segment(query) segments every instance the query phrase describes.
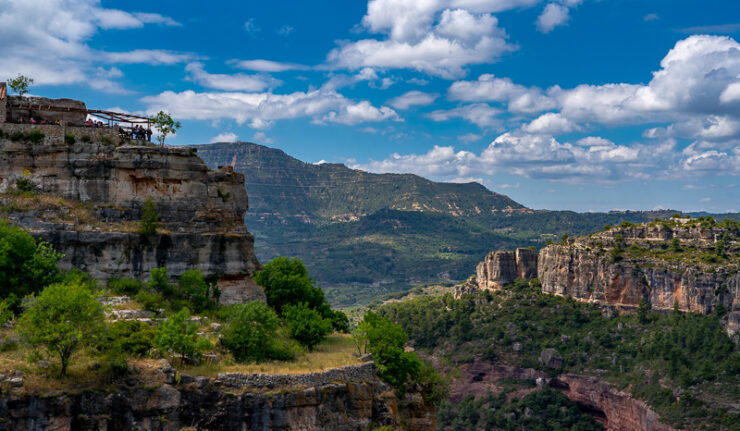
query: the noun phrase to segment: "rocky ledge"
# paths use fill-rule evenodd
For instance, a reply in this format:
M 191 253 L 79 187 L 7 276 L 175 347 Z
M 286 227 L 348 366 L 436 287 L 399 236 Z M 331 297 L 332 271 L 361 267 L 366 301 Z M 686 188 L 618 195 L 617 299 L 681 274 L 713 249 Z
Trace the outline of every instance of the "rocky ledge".
M 249 204 L 242 174 L 235 173 L 229 166 L 210 171 L 193 150 L 158 146 L 135 141 L 122 142 L 111 129 L 3 124 L 0 142 L 0 184 L 1 216 L 28 230 L 36 237 L 49 242 L 66 257 L 61 261 L 61 268 L 79 268 L 102 280 L 117 277 L 143 278 L 152 268 L 165 267 L 175 278 L 189 269 L 198 269 L 207 277 L 218 279 L 224 304 L 264 297 L 262 291 L 250 278 L 259 267 L 253 248 L 253 238 L 242 221 Z M 138 222 L 141 218 L 143 203 L 149 198 L 154 199 L 162 226 L 155 235 L 143 236 L 137 233 Z M 32 198 L 17 193 L 19 180 L 32 187 Z M 33 142 L 17 134 L 39 131 L 43 137 Z
M 398 400 L 389 386 L 378 379 L 372 362 L 361 365 L 305 375 L 286 375 L 282 376 L 252 375 L 251 379 L 266 384 L 262 385 L 240 385 L 236 391 L 232 381 L 245 383 L 244 374 L 194 377 L 177 373 L 168 363 L 159 368 L 159 378 L 147 380 L 147 386 L 122 384 L 114 391 L 87 391 L 82 393 L 56 396 L 36 395 L 15 396 L 12 389 L 10 395 L 0 399 L 0 431 L 85 430 L 95 431 L 140 430 L 144 431 L 213 430 L 352 430 L 367 430 L 374 426 L 387 426 L 415 431 L 435 430 L 434 408 L 425 404 L 419 393 L 411 390 L 403 400 Z

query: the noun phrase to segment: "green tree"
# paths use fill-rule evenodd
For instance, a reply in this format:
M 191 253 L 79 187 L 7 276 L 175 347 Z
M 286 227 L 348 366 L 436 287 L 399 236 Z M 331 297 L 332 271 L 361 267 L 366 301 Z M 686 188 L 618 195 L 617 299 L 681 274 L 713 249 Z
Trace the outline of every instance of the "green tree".
M 291 356 L 291 352 L 285 352 L 277 341 L 279 337 L 278 330 L 280 326 L 280 319 L 272 308 L 260 301 L 254 301 L 248 303 L 231 306 L 228 311 L 228 322 L 222 333 L 221 344 L 231 352 L 237 362 L 244 362 L 250 360 L 260 361 L 266 359 L 282 359 Z
M 200 271 L 196 270 L 188 270 L 180 276 L 180 289 L 183 294 L 186 295 L 193 306 L 194 312 L 199 313 L 211 306 L 213 304 L 210 297 L 210 288 L 208 284 L 204 279 Z
M 283 315 L 283 308 L 288 305 L 294 305 L 300 303 L 306 303 L 309 308 L 316 309 L 325 304 L 325 298 L 321 289 L 315 286 L 302 262 L 298 259 L 293 259 L 285 257 L 277 257 L 265 265 L 263 270 L 257 272 L 253 280 L 264 288 L 268 304 L 276 310 L 279 315 Z
M 171 115 L 163 111 L 159 111 L 155 116 L 151 118 L 151 124 L 159 133 L 158 140 L 163 147 L 166 137 L 171 134 L 174 135 L 181 126 L 181 123 L 172 119 Z
M 324 340 L 327 334 L 331 332 L 332 328 L 332 324 L 331 320 L 325 318 L 317 311 L 308 307 L 304 302 L 296 305 L 289 305 L 284 308 L 284 316 L 289 328 L 291 336 L 310 350 L 317 344 Z
M 48 243 L 43 242 L 37 243 L 30 234 L 19 228 L 12 225 L 7 220 L 0 220 L 0 298 L 6 298 L 12 293 L 19 297 L 39 291 L 44 287 L 61 279 L 61 274 L 56 265 L 63 255 L 54 251 Z
M 645 301 L 641 299 L 639 303 L 637 312 L 638 316 L 638 320 L 642 323 L 647 323 L 651 320 L 649 314 L 652 307 L 650 303 Z
M 34 80 L 21 74 L 20 74 L 15 78 L 8 80 L 8 84 L 12 90 L 16 93 L 21 96 L 28 92 L 28 89 L 31 84 L 33 84 Z
M 157 230 L 160 226 L 159 220 L 160 216 L 156 210 L 156 205 L 154 201 L 151 197 L 148 197 L 144 203 L 142 209 L 142 214 L 138 231 L 140 235 L 150 236 L 156 234 Z
M 368 347 L 373 356 L 373 360 L 378 368 L 378 374 L 380 378 L 388 383 L 396 389 L 401 398 L 405 395 L 407 381 L 418 379 L 422 364 L 414 352 L 406 352 L 404 348 L 408 338 L 406 334 L 400 326 L 395 324 L 388 319 L 372 312 L 367 312 L 364 317 L 364 322 L 367 322 L 367 329 Z
M 176 292 L 175 286 L 170 282 L 170 278 L 166 266 L 161 268 L 156 268 L 151 270 L 149 274 L 149 279 L 147 283 L 147 288 L 154 292 L 157 292 L 168 298 L 174 296 Z
M 180 363 L 183 364 L 186 358 L 195 358 L 201 352 L 212 346 L 209 341 L 197 335 L 198 324 L 190 320 L 190 313 L 187 308 L 183 308 L 177 313 L 173 315 L 159 325 L 155 338 L 155 344 L 161 351 L 169 351 L 174 353 L 180 355 Z
M 20 318 L 17 327 L 19 333 L 31 346 L 44 348 L 48 354 L 58 356 L 61 362 L 60 376 L 66 375 L 68 364 L 73 353 L 80 347 L 92 344 L 101 332 L 101 328 L 104 322 L 104 315 L 102 306 L 96 299 L 88 286 L 80 281 L 53 284 L 47 287 L 35 297 L 31 297 L 30 305 Z
M 679 238 L 675 237 L 671 240 L 671 242 L 669 248 L 669 250 L 674 252 L 679 253 L 682 251 L 681 244 Z

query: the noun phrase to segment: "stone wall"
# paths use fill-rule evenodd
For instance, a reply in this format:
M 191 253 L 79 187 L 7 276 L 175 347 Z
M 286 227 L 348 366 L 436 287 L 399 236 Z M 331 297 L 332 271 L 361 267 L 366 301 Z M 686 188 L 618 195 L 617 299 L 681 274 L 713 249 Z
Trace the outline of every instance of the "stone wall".
M 333 382 L 341 381 L 354 382 L 371 380 L 376 378 L 376 368 L 373 362 L 368 362 L 360 365 L 331 369 L 327 371 L 303 374 L 280 374 L 276 375 L 235 373 L 219 374 L 213 384 L 236 388 L 271 388 L 302 386 L 320 386 L 327 385 Z
M 37 121 L 44 120 L 52 124 L 58 121 L 76 125 L 81 125 L 85 122 L 87 117 L 86 106 L 83 102 L 71 99 L 51 99 L 42 97 L 24 96 L 7 96 L 8 101 L 7 105 L 9 121 L 14 122 L 29 122 L 30 118 L 36 119 Z M 39 106 L 42 110 L 37 110 L 27 109 L 31 106 Z M 64 111 L 70 108 L 75 111 Z

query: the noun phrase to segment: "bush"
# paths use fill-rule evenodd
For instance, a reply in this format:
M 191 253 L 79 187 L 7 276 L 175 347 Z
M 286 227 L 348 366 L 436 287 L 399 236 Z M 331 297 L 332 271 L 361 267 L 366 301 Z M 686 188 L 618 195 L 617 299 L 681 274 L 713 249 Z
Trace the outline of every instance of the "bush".
M 206 309 L 215 305 L 210 297 L 210 289 L 208 284 L 204 279 L 199 270 L 187 270 L 180 278 L 180 289 L 183 294 L 187 296 L 193 307 L 194 312 L 199 313 Z
M 69 145 L 74 145 L 76 142 L 75 136 L 72 134 L 66 134 L 64 139 L 66 144 Z
M 141 304 L 144 309 L 148 311 L 157 312 L 161 309 L 165 308 L 165 302 L 161 295 L 155 292 L 150 291 L 142 289 L 137 294 L 134 299 Z
M 27 138 L 30 142 L 35 143 L 37 144 L 41 142 L 45 136 L 41 131 L 37 129 L 33 129 L 28 133 Z
M 267 359 L 293 359 L 295 355 L 295 348 L 281 337 L 279 333 L 280 320 L 274 310 L 260 301 L 254 301 L 244 304 L 239 304 L 229 307 L 226 312 L 227 324 L 222 333 L 221 344 L 231 352 L 237 362 L 243 362 L 251 360 L 260 361 Z
M 119 355 L 142 356 L 146 355 L 153 346 L 153 341 L 155 337 L 155 329 L 150 325 L 143 322 L 132 320 L 121 320 L 111 324 L 107 331 L 104 339 L 104 343 L 99 346 L 100 350 L 112 352 Z
M 176 288 L 170 281 L 170 277 L 166 268 L 162 267 L 163 268 L 156 268 L 151 270 L 149 276 L 149 280 L 147 284 L 149 290 L 160 293 L 163 297 L 169 298 L 174 296 L 176 292 Z
M 141 282 L 134 279 L 124 278 L 122 279 L 110 279 L 107 283 L 107 287 L 116 294 L 120 295 L 124 295 L 128 296 L 133 297 L 137 295 L 141 289 Z
M 324 294 L 318 287 L 314 286 L 313 280 L 309 278 L 306 268 L 299 259 L 292 259 L 285 257 L 277 257 L 265 265 L 263 270 L 257 272 L 253 278 L 255 282 L 263 287 L 267 298 L 267 303 L 276 310 L 279 315 L 283 315 L 283 307 L 300 303 L 306 303 L 309 308 L 316 309 L 325 304 Z
M 182 365 L 186 358 L 190 359 L 200 355 L 203 350 L 212 347 L 209 341 L 197 335 L 198 325 L 190 320 L 190 313 L 187 308 L 183 308 L 180 312 L 176 313 L 160 324 L 157 330 L 155 338 L 155 344 L 160 350 L 172 352 L 180 356 Z
M 60 376 L 64 376 L 72 354 L 78 349 L 83 346 L 92 344 L 101 333 L 100 329 L 104 322 L 103 308 L 86 285 L 77 283 L 59 283 L 48 286 L 36 297 L 31 299 L 28 309 L 23 313 L 18 322 L 17 330 L 28 343 L 35 347 L 43 347 L 49 355 L 57 355 L 61 362 Z
M 160 226 L 159 219 L 160 217 L 156 210 L 156 204 L 150 196 L 144 203 L 142 210 L 142 214 L 138 232 L 142 235 L 149 236 L 156 234 L 157 230 Z
M 315 310 L 309 308 L 305 303 L 295 305 L 289 305 L 284 308 L 284 314 L 291 336 L 310 350 L 317 344 L 324 340 L 327 334 L 331 332 L 332 328 L 332 324 L 331 320 L 323 318 L 321 314 Z
M 7 298 L 10 294 L 14 294 L 18 297 L 22 297 L 28 294 L 40 291 L 43 287 L 61 280 L 61 275 L 57 267 L 57 263 L 63 255 L 55 252 L 49 244 L 43 242 L 37 243 L 30 234 L 4 220 L 0 220 L 0 298 Z
M 10 137 L 11 141 L 16 142 L 20 141 L 24 139 L 25 139 L 25 135 L 21 132 L 18 131 L 11 134 Z

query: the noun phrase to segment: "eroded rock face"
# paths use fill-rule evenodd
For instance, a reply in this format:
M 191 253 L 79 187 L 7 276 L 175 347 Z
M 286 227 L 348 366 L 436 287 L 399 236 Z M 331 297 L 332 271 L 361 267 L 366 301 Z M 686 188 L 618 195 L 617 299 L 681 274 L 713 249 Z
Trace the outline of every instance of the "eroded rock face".
M 683 245 L 706 249 L 711 253 L 714 245 L 725 233 L 722 229 L 687 228 L 669 229 L 662 227 L 637 226 L 632 228 L 606 231 L 589 238 L 579 238 L 566 245 L 550 245 L 539 252 L 539 277 L 544 292 L 560 295 L 570 295 L 576 299 L 606 305 L 629 308 L 635 308 L 641 300 L 649 302 L 654 310 L 671 310 L 676 302 L 680 310 L 707 314 L 715 312 L 720 303 L 730 313 L 722 320 L 730 335 L 740 331 L 740 273 L 733 266 L 708 266 L 695 263 L 668 262 L 649 257 L 637 258 L 627 256 L 617 262 L 609 255 L 617 235 L 622 235 L 627 246 L 638 243 L 645 247 L 664 245 L 674 238 L 679 238 Z
M 82 202 L 79 209 L 60 208 L 56 211 L 20 208 L 11 212 L 8 217 L 16 224 L 28 230 L 35 236 L 49 242 L 66 257 L 60 262 L 63 269 L 78 268 L 101 280 L 117 277 L 146 278 L 151 268 L 166 267 L 172 276 L 177 277 L 189 269 L 198 269 L 207 277 L 217 277 L 222 291 L 222 302 L 227 304 L 263 298 L 263 291 L 249 279 L 259 265 L 254 253 L 252 236 L 246 229 L 242 220 L 249 204 L 242 175 L 226 167 L 212 172 L 191 150 L 150 146 L 121 145 L 102 135 L 88 135 L 99 130 L 83 128 L 67 128 L 66 133 L 75 136 L 75 144 L 67 144 L 63 138 L 64 128 L 57 126 L 38 126 L 46 136 L 39 144 L 0 140 L 0 193 L 11 191 L 19 178 L 26 176 L 40 194 Z M 145 237 L 136 232 L 144 203 L 150 197 L 155 201 L 161 224 L 157 234 Z M 84 221 L 75 211 L 83 211 L 90 216 Z M 17 128 L 22 125 L 2 125 Z
M 187 428 L 209 430 L 257 430 L 261 431 L 284 430 L 339 430 L 357 431 L 370 429 L 375 426 L 387 426 L 414 431 L 431 431 L 435 429 L 435 408 L 425 403 L 413 387 L 404 399 L 399 401 L 388 385 L 377 379 L 371 363 L 357 367 L 362 371 L 352 374 L 349 366 L 334 372 L 328 382 L 317 374 L 300 381 L 321 383 L 316 385 L 262 386 L 242 387 L 237 391 L 222 375 L 217 378 L 197 377 L 193 379 L 181 379 L 178 385 L 165 383 L 153 388 L 131 388 L 109 393 L 89 391 L 81 394 L 53 396 L 0 397 L 0 416 L 7 419 L 0 422 L 0 431 L 11 430 L 87 430 L 126 431 L 136 429 L 144 431 L 176 431 Z M 270 380 L 271 376 L 262 376 L 260 381 Z M 274 381 L 287 382 L 286 378 Z
M 536 277 L 537 271 L 537 253 L 533 250 L 526 248 L 518 248 L 515 252 L 503 250 L 495 251 L 490 253 L 485 257 L 484 261 L 479 263 L 476 269 L 476 281 L 479 288 L 490 290 L 498 290 L 511 283 L 517 278 L 523 278 L 527 279 Z

